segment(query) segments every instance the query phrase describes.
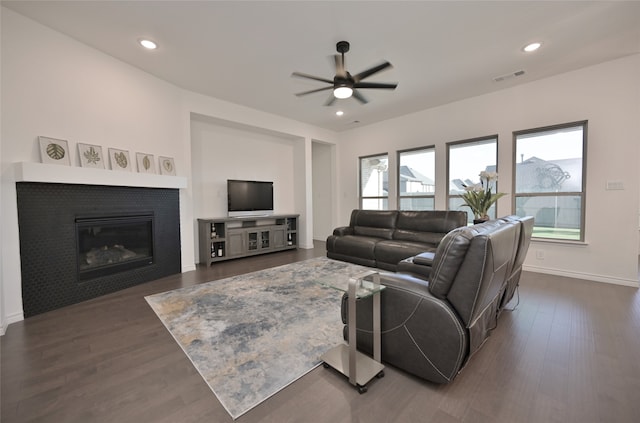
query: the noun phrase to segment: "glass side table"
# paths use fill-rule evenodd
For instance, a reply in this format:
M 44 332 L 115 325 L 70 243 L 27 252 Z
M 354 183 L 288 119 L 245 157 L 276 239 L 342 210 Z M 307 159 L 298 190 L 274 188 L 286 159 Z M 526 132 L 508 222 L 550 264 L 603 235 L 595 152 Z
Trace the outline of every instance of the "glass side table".
M 375 377 L 380 378 L 384 376 L 384 366 L 381 362 L 380 319 L 380 292 L 386 288 L 380 284 L 380 277 L 377 271 L 367 271 L 356 275 L 334 275 L 316 280 L 319 284 L 348 293 L 348 344 L 341 344 L 331 349 L 321 356 L 325 367 L 331 367 L 348 377 L 350 383 L 357 388 L 361 394 L 367 391 L 367 383 Z M 373 295 L 373 359 L 357 350 L 356 333 L 356 299 L 369 297 Z

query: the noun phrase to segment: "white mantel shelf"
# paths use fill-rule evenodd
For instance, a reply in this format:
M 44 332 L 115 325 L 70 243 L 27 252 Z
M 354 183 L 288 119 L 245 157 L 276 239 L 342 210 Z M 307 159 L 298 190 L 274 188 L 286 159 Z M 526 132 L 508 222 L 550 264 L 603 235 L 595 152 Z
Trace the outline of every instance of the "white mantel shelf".
M 187 177 L 172 176 L 100 169 L 75 167 L 52 164 L 47 164 L 28 162 L 14 162 L 16 182 L 33 182 L 115 186 L 162 188 L 170 188 L 179 189 L 187 187 Z

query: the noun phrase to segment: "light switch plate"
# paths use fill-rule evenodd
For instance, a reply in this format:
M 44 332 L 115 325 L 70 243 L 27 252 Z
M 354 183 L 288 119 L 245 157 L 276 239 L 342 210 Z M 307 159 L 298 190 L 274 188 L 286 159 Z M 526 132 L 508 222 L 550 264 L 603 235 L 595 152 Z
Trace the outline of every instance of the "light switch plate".
M 624 183 L 621 181 L 607 181 L 606 184 L 606 190 L 624 190 Z

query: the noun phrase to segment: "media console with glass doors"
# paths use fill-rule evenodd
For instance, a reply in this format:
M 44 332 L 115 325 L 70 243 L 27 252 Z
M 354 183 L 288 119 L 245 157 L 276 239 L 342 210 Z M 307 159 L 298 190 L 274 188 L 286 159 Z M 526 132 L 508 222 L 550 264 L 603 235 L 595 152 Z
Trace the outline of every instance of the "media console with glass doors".
M 199 241 L 199 251 L 200 263 L 209 266 L 214 262 L 272 252 L 290 249 L 296 249 L 298 245 L 298 215 L 288 215 L 252 216 L 198 219 Z

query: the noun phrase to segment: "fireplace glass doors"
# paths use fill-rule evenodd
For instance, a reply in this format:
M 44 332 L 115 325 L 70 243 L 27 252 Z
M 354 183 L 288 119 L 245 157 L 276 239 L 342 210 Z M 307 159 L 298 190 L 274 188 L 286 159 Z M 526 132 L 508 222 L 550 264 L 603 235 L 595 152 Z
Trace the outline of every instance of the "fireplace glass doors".
M 129 216 L 99 217 L 76 217 L 77 251 L 78 275 L 79 282 L 153 264 L 153 214 L 138 214 Z

